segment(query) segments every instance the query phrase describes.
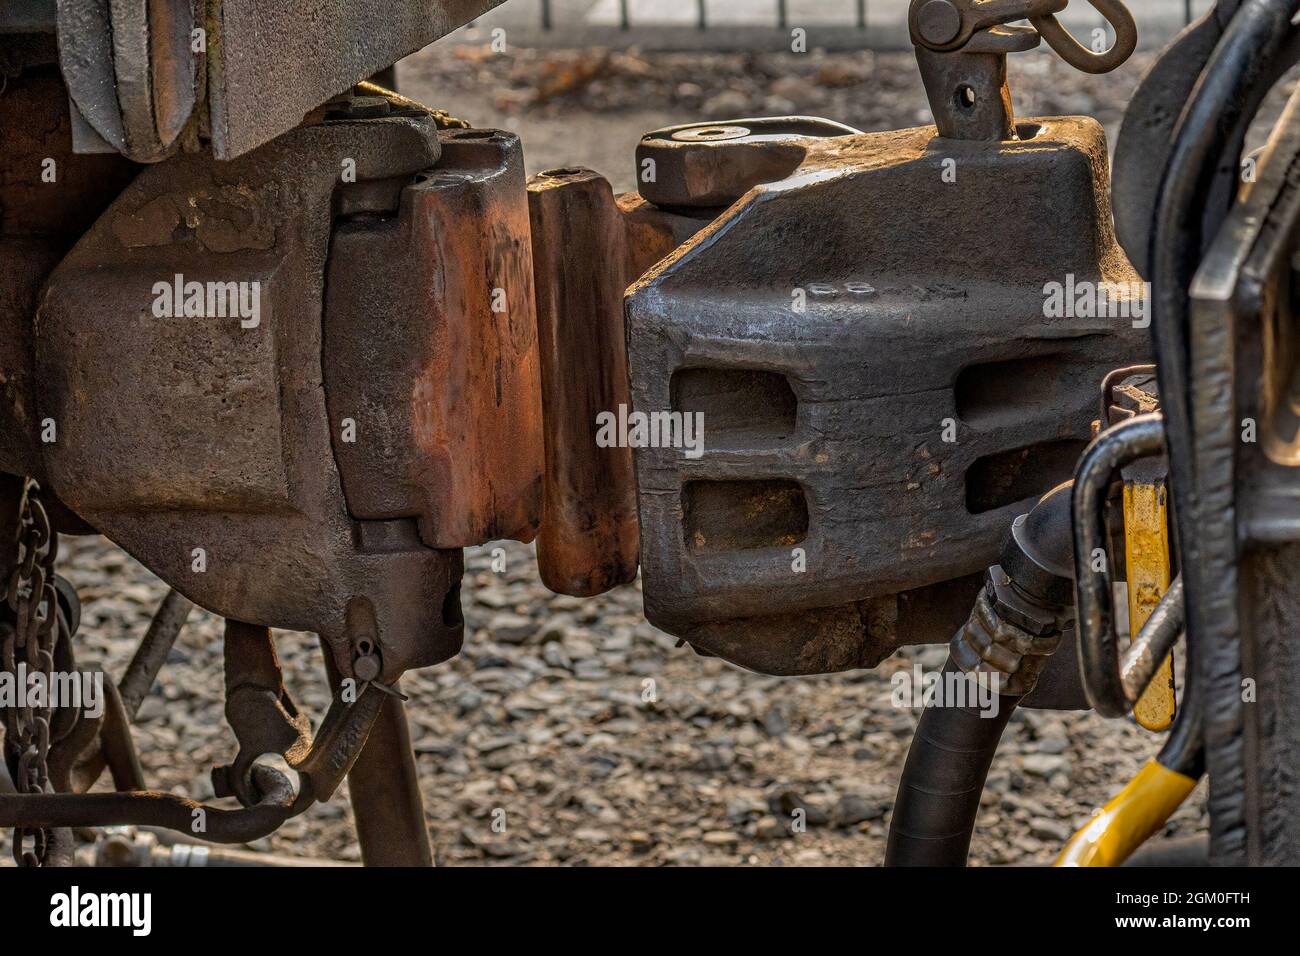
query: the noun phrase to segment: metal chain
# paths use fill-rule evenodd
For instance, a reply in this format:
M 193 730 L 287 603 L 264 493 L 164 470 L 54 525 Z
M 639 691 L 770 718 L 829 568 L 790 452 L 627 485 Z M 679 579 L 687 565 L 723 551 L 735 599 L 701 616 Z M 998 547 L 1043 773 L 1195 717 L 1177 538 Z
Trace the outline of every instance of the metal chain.
M 19 508 L 15 566 L 6 590 L 6 602 L 14 623 L 0 623 L 0 669 L 12 675 L 15 687 L 29 687 L 31 674 L 43 673 L 47 692 L 39 708 L 22 699 L 24 705 L 3 709 L 6 757 L 15 772 L 14 783 L 20 794 L 53 792 L 47 766 L 50 743 L 53 702 L 51 693 L 55 650 L 63 635 L 54 582 L 54 566 L 58 544 L 47 513 L 39 497 L 40 486 L 31 478 L 25 480 Z M 37 866 L 45 862 L 51 846 L 51 831 L 14 829 L 13 854 L 18 865 Z M 26 847 L 29 835 L 32 839 L 32 848 Z

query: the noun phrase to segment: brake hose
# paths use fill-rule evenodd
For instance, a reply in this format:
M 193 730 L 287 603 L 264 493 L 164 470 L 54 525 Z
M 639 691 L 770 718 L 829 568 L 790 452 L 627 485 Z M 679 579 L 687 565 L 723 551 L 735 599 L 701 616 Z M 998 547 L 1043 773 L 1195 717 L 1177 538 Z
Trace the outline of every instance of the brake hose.
M 964 706 L 926 707 L 918 724 L 903 771 L 890 828 L 885 860 L 885 866 L 965 866 L 987 774 L 1004 730 L 1021 696 L 998 695 L 995 715 L 989 716 L 978 707 Z M 956 670 L 951 658 L 945 668 L 945 675 Z
M 1005 692 L 983 698 L 985 706 L 939 701 L 937 706 L 927 706 L 921 717 L 900 780 L 885 856 L 885 866 L 965 866 L 987 773 L 1014 708 L 1033 687 L 1072 617 L 1071 483 L 1063 484 L 1043 497 L 1031 512 L 1016 519 L 999 564 L 991 567 L 970 618 L 953 639 L 943 681 L 960 671 L 970 677 L 993 675 L 992 687 Z

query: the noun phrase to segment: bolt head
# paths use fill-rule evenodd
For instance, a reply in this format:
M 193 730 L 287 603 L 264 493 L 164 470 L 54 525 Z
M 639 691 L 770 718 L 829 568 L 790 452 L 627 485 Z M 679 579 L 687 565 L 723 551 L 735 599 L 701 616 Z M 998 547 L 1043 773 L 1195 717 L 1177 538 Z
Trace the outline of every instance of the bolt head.
M 378 678 L 381 671 L 381 664 L 379 656 L 374 653 L 358 656 L 354 662 L 353 669 L 355 677 L 362 682 L 369 682 Z
M 917 16 L 917 29 L 920 36 L 927 44 L 944 45 L 957 38 L 962 28 L 962 17 L 960 12 L 950 0 L 931 0 L 921 7 Z

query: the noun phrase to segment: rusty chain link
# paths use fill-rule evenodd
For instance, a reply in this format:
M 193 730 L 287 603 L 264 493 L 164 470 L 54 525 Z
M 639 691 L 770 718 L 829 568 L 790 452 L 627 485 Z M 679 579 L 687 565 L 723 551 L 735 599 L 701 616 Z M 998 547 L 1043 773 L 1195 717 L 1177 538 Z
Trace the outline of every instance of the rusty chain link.
M 32 673 L 44 674 L 46 688 L 52 687 L 55 650 L 63 635 L 54 582 L 54 566 L 58 545 L 35 480 L 25 479 L 20 501 L 16 542 L 17 560 L 6 589 L 6 604 L 13 617 L 12 623 L 0 622 L 0 669 L 12 675 L 16 687 L 28 685 Z M 3 709 L 6 756 L 14 770 L 14 783 L 20 794 L 52 792 L 48 770 L 53 700 L 48 692 L 38 708 L 26 703 Z M 13 838 L 13 856 L 18 865 L 42 866 L 51 850 L 51 831 L 42 829 L 30 832 L 16 827 Z M 25 846 L 29 835 L 34 839 L 31 850 Z

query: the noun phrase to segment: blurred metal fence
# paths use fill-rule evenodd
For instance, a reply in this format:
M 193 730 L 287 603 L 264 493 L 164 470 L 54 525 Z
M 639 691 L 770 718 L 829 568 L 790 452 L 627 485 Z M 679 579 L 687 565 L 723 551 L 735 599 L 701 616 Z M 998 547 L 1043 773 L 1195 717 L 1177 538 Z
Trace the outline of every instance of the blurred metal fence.
M 505 28 L 512 43 L 537 46 L 624 45 L 663 49 L 776 49 L 789 44 L 791 28 L 806 28 L 808 45 L 830 49 L 911 49 L 907 25 L 908 0 L 508 0 L 464 29 L 460 36 L 470 42 L 481 42 L 483 31 Z M 1128 0 L 1138 24 L 1140 44 L 1145 48 L 1162 46 L 1173 34 L 1211 7 L 1214 0 Z M 1089 30 L 1105 23 L 1103 16 L 1085 0 L 1074 0 L 1059 17 L 1071 30 Z
M 693 3 L 695 10 L 695 25 L 698 30 L 708 30 L 711 25 L 710 9 L 728 5 L 728 0 L 681 0 L 682 4 Z M 867 30 L 870 8 L 869 0 L 841 0 L 840 5 L 853 12 L 853 22 L 859 30 Z M 634 0 L 618 0 L 618 25 L 621 30 L 631 30 L 634 26 L 635 11 L 638 5 Z M 768 0 L 772 5 L 773 25 L 784 30 L 790 25 L 790 0 Z M 547 31 L 554 29 L 556 21 L 556 0 L 537 0 L 539 5 L 540 27 Z M 1190 24 L 1198 12 L 1195 0 L 1182 0 L 1184 24 Z M 883 4 L 891 18 L 897 16 L 898 2 L 888 3 Z M 822 7 L 833 7 L 837 5 L 832 2 L 823 2 Z M 1140 0 L 1139 6 L 1145 4 L 1147 0 Z M 1208 5 L 1203 2 L 1199 5 L 1203 8 Z
M 631 30 L 633 23 L 632 18 L 634 4 L 633 0 L 619 0 L 619 27 L 623 30 Z M 709 8 L 709 0 L 694 0 L 697 29 L 706 30 L 710 27 Z M 785 29 L 789 24 L 789 0 L 774 0 L 774 9 L 775 25 Z M 547 30 L 554 29 L 553 0 L 539 0 L 541 9 L 540 13 L 542 29 Z M 855 8 L 857 28 L 865 30 L 867 28 L 868 0 L 848 0 Z M 715 0 L 715 8 L 720 0 Z

